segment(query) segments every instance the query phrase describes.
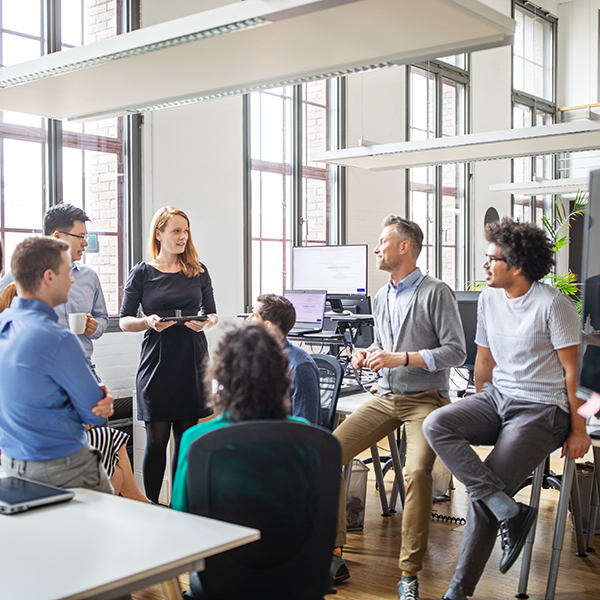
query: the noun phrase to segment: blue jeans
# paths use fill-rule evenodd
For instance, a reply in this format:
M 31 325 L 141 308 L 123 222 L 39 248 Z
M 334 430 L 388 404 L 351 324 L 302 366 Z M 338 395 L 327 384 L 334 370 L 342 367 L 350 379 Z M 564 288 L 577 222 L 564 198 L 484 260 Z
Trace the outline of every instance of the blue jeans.
M 498 528 L 498 521 L 481 500 L 501 491 L 510 496 L 514 495 L 524 481 L 551 452 L 562 445 L 570 432 L 570 415 L 557 406 L 504 397 L 491 383 L 486 383 L 481 392 L 434 411 L 423 422 L 423 431 L 428 442 L 452 474 L 467 487 L 469 502 L 459 561 L 450 585 L 452 591 L 467 596 L 472 596 L 494 546 Z M 483 462 L 470 445 L 494 445 L 493 449 Z

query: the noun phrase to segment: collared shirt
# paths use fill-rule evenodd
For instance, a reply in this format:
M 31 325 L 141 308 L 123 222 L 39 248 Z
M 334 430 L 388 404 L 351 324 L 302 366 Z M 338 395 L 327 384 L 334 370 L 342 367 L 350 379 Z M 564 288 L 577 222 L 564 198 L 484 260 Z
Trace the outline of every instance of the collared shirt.
M 286 337 L 282 345 L 287 351 L 289 362 L 289 369 L 292 380 L 291 394 L 292 406 L 292 415 L 296 417 L 303 417 L 313 424 L 321 425 L 321 410 L 320 379 L 318 367 L 310 355 L 303 349 L 292 344 Z
M 65 328 L 69 329 L 68 317 L 69 313 L 82 313 L 91 314 L 98 323 L 98 329 L 90 336 L 80 335 L 78 337 L 84 348 L 89 360 L 93 353 L 93 345 L 92 340 L 99 339 L 106 330 L 108 323 L 108 315 L 105 300 L 97 273 L 90 267 L 79 262 L 72 262 L 72 272 L 74 282 L 69 291 L 67 303 L 56 306 L 54 310 L 58 316 L 58 323 Z M 11 273 L 7 273 L 0 281 L 0 291 L 13 281 Z
M 419 268 L 417 268 L 397 284 L 397 287 L 394 287 L 392 280 L 388 281 L 387 301 L 393 342 L 395 343 L 397 332 L 399 332 L 404 322 L 409 307 L 415 293 L 424 276 Z M 434 372 L 436 368 L 435 360 L 430 350 L 424 349 L 419 351 L 425 362 L 429 372 Z
M 46 302 L 15 297 L 11 306 L 0 315 L 0 447 L 7 456 L 20 460 L 45 461 L 68 456 L 80 450 L 87 442 L 84 424 L 102 425 L 104 419 L 93 414 L 92 409 L 104 395 L 91 371 L 87 358 L 75 336 L 57 323 L 57 314 Z

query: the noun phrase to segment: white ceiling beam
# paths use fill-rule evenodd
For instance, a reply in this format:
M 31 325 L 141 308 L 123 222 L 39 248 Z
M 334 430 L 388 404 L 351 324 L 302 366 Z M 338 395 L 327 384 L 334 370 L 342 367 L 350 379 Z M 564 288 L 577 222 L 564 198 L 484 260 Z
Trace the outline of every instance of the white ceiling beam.
M 515 21 L 475 0 L 247 0 L 46 56 L 23 64 L 0 68 L 0 108 L 60 119 L 64 118 L 86 120 L 186 104 L 286 84 L 352 73 L 367 69 L 406 63 L 512 44 Z

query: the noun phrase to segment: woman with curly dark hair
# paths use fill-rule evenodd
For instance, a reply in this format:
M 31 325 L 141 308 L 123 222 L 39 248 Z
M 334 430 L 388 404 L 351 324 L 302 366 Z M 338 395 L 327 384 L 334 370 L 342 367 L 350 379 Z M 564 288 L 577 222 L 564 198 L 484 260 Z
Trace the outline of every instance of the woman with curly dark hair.
M 198 437 L 215 429 L 243 421 L 259 419 L 288 420 L 309 424 L 306 419 L 289 416 L 291 404 L 289 398 L 290 379 L 288 375 L 288 358 L 277 341 L 263 326 L 248 324 L 225 334 L 205 375 L 206 392 L 212 399 L 212 405 L 219 414 L 215 419 L 192 427 L 184 433 L 181 442 L 170 507 L 183 511 L 188 511 L 187 486 L 188 452 L 190 446 Z

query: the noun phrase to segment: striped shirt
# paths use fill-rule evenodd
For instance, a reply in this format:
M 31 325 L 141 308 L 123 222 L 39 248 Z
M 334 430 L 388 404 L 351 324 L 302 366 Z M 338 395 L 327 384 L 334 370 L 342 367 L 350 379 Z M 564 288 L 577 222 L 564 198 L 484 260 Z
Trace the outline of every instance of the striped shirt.
M 478 305 L 478 317 L 476 345 L 489 348 L 496 365 L 493 370 L 493 385 L 504 395 L 517 399 L 557 405 L 568 413 L 569 409 L 564 370 L 558 358 L 556 350 L 580 344 L 580 320 L 574 304 L 569 298 L 552 287 L 535 281 L 526 294 L 514 299 L 507 298 L 504 289 L 488 288 L 481 294 Z

